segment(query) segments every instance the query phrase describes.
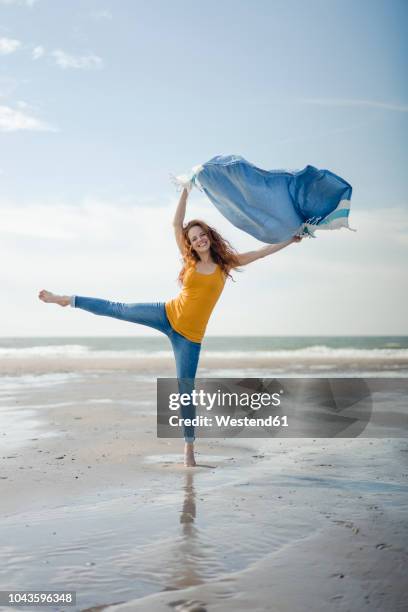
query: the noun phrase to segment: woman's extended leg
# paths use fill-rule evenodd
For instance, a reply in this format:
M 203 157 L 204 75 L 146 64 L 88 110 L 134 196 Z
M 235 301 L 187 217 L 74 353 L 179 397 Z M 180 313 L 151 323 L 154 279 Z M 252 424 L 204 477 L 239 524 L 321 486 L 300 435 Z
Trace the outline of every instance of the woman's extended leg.
M 159 302 L 145 303 L 130 303 L 114 302 L 104 299 L 74 295 L 71 298 L 71 306 L 82 309 L 97 315 L 111 317 L 126 321 L 151 327 L 168 335 L 169 331 L 169 324 L 166 316 L 164 303 Z
M 56 294 L 42 289 L 39 293 L 39 297 L 42 301 L 50 303 L 56 303 L 62 306 L 66 306 L 70 305 L 75 308 L 79 308 L 101 316 L 107 316 L 130 322 L 141 324 L 151 327 L 168 335 L 172 329 L 165 312 L 165 304 L 160 302 L 144 303 L 126 303 L 109 301 L 104 299 L 74 295 L 70 296 Z

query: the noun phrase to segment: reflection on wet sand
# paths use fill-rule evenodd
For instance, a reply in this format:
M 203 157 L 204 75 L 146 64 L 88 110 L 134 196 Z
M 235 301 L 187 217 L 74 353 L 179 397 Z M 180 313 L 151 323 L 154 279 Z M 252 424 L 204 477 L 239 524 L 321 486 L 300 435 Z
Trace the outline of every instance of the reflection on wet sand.
M 179 543 L 178 550 L 174 555 L 174 560 L 165 590 L 175 590 L 203 583 L 204 581 L 199 564 L 195 562 L 198 556 L 202 557 L 202 547 L 200 544 L 200 534 L 199 530 L 194 523 L 196 516 L 197 509 L 196 504 L 196 492 L 194 488 L 194 473 L 188 472 L 185 476 L 183 489 L 184 493 L 182 508 L 180 512 L 179 520 L 181 527 L 180 531 L 182 538 L 178 540 Z

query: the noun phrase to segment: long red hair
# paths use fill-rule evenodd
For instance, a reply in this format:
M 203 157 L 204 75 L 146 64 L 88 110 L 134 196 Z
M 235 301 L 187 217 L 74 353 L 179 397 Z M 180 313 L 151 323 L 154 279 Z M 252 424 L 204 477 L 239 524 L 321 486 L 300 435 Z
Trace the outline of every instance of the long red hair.
M 230 273 L 231 268 L 240 271 L 237 266 L 239 266 L 237 252 L 228 241 L 221 236 L 215 229 L 201 220 L 195 219 L 190 221 L 184 226 L 182 231 L 183 247 L 182 260 L 183 258 L 183 266 L 178 277 L 180 284 L 183 282 L 185 271 L 201 259 L 191 245 L 188 235 L 189 230 L 195 226 L 199 226 L 207 235 L 210 242 L 210 251 L 213 261 L 218 264 L 226 276 L 234 280 Z

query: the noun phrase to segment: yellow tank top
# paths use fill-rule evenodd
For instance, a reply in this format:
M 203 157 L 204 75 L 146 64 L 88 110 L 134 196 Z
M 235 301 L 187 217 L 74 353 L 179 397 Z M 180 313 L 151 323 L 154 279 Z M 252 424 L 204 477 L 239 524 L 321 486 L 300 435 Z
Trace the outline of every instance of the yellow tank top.
M 225 285 L 225 277 L 221 267 L 217 264 L 215 271 L 210 274 L 203 274 L 198 272 L 194 265 L 188 268 L 184 274 L 183 285 L 181 292 L 177 297 L 165 303 L 166 314 L 173 329 L 191 341 L 201 343 L 212 311 Z

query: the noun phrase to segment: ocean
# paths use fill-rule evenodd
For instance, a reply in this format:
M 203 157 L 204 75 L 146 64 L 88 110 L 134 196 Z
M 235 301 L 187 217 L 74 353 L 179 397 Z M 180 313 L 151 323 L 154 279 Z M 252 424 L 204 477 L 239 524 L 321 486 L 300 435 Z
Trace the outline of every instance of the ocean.
M 320 374 L 364 376 L 379 375 L 404 377 L 408 375 L 408 336 L 324 336 L 292 337 L 228 336 L 222 337 L 205 337 L 202 347 L 198 375 L 211 371 L 214 376 L 240 376 L 244 373 L 253 377 L 294 372 L 313 375 Z M 15 368 L 22 373 L 36 372 L 43 363 L 42 373 L 46 372 L 48 366 L 55 372 L 60 364 L 61 371 L 67 370 L 63 360 L 69 360 L 69 370 L 75 370 L 75 362 L 81 371 L 88 364 L 96 371 L 99 363 L 104 371 L 111 365 L 114 370 L 129 366 L 136 371 L 150 364 L 153 375 L 160 376 L 161 364 L 167 364 L 166 370 L 173 362 L 171 345 L 166 337 L 147 337 L 127 336 L 120 337 L 25 337 L 0 339 L 0 373 L 11 373 Z
M 243 357 L 292 357 L 301 356 L 354 358 L 408 358 L 408 336 L 303 336 L 299 337 L 277 336 L 225 336 L 223 337 L 206 337 L 201 350 L 208 356 Z M 129 356 L 134 357 L 171 356 L 170 345 L 166 337 L 148 337 L 124 336 L 122 337 L 14 337 L 0 338 L 0 359 L 4 358 L 60 356 L 73 357 L 89 356 L 102 357 Z

